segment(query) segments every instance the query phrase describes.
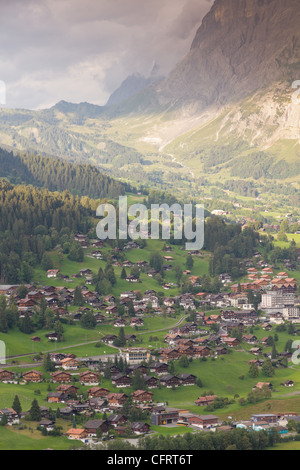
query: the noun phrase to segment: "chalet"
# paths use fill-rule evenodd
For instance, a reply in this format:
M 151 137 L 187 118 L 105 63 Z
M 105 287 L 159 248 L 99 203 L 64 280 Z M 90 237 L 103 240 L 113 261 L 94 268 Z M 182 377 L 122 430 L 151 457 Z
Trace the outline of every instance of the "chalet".
M 92 253 L 92 257 L 96 259 L 101 260 L 103 257 L 102 253 L 100 252 L 102 251 L 93 251 Z
M 146 423 L 135 422 L 131 424 L 131 432 L 133 432 L 133 434 L 139 435 L 144 434 L 148 434 L 150 431 L 150 425 Z
M 259 390 L 267 389 L 271 390 L 272 389 L 272 385 L 273 384 L 269 383 L 260 382 L 258 383 L 254 386 L 252 390 L 254 390 L 261 389 Z
M 103 342 L 107 344 L 113 344 L 114 342 L 117 338 L 117 336 L 115 335 L 107 335 L 102 338 L 102 342 Z
M 268 344 L 269 338 L 267 337 L 263 337 L 260 341 L 262 345 L 267 346 Z
M 72 404 L 72 407 L 73 411 L 75 414 L 86 415 L 90 412 L 90 406 L 87 402 L 82 404 L 82 403 L 77 402 L 79 403 L 76 403 Z M 68 401 L 67 403 L 69 403 Z
M 127 399 L 127 395 L 126 395 L 123 393 L 111 393 L 105 398 L 107 398 L 109 406 L 112 409 L 122 408 L 124 404 Z
M 127 368 L 126 373 L 130 375 L 131 374 L 133 374 L 138 371 L 141 375 L 147 375 L 147 367 L 145 365 L 141 364 L 133 364 L 135 365 L 131 365 Z
M 179 350 L 177 349 L 162 349 L 161 351 L 161 355 L 160 355 L 162 363 L 163 362 L 168 362 L 179 359 L 180 355 Z
M 13 382 L 14 378 L 14 374 L 13 372 L 1 369 L 0 370 L 0 382 L 8 383 Z
M 158 387 L 159 385 L 159 381 L 156 377 L 150 376 L 145 376 L 144 378 L 146 385 L 148 389 L 153 389 Z
M 38 383 L 42 382 L 42 373 L 38 371 L 33 370 L 31 371 L 25 372 L 22 376 L 23 380 L 26 382 L 34 383 Z
M 95 419 L 97 420 L 91 420 L 87 421 L 84 427 L 88 434 L 88 437 L 97 437 L 98 433 L 100 432 L 104 434 L 108 433 L 109 426 L 108 422 L 105 420 L 99 420 Z
M 57 341 L 58 339 L 58 333 L 54 332 L 48 334 L 46 334 L 46 338 L 50 341 Z
M 79 364 L 77 360 L 72 358 L 66 358 L 61 361 L 61 367 L 65 370 L 77 370 L 79 366 Z
M 114 324 L 114 327 L 118 328 L 122 328 L 123 326 L 123 329 L 126 325 L 126 324 L 125 320 L 121 319 L 117 319 Z
M 125 375 L 121 374 L 117 374 L 112 377 L 112 384 L 117 388 L 127 388 L 131 387 L 132 383 L 132 379 L 129 377 Z
M 128 420 L 127 419 L 124 415 L 115 414 L 108 416 L 108 421 L 109 425 L 114 427 L 115 428 L 122 425 L 126 424 Z
M 151 364 L 150 365 L 150 372 L 155 374 L 158 375 L 164 375 L 168 373 L 168 364 L 159 362 L 155 362 Z
M 72 377 L 70 373 L 62 371 L 58 371 L 51 374 L 52 380 L 55 383 L 68 383 L 72 381 Z
M 185 356 L 190 357 L 190 358 L 194 356 L 194 350 L 193 346 L 179 346 L 179 350 L 180 356 L 184 355 Z
M 136 342 L 137 338 L 136 335 L 130 334 L 126 335 L 125 334 L 125 338 L 126 342 L 132 343 Z
M 91 276 L 93 274 L 91 270 L 89 269 L 82 269 L 84 270 L 80 270 L 80 276 L 82 277 Z
M 175 345 L 181 338 L 181 335 L 177 334 L 168 334 L 164 337 L 164 341 L 171 345 Z
M 57 278 L 60 272 L 59 270 L 57 270 L 51 269 L 47 271 L 47 278 Z
M 215 350 L 215 354 L 219 356 L 220 355 L 226 355 L 228 352 L 226 348 L 224 347 L 217 347 Z
M 21 423 L 20 422 L 18 414 L 11 408 L 6 408 L 4 409 L 0 409 L 0 421 L 2 420 L 3 416 L 6 416 L 7 420 L 7 424 L 11 426 L 17 424 Z
M 95 313 L 94 316 L 95 320 L 96 318 L 97 323 L 103 323 L 105 320 L 105 316 L 98 312 L 99 313 Z
M 290 380 L 286 380 L 283 385 L 284 385 L 284 386 L 289 388 L 294 386 L 294 382 Z
M 131 275 L 131 274 L 127 276 L 125 280 L 130 283 L 138 283 L 139 281 L 138 277 L 134 276 L 136 275 Z
M 103 364 L 102 366 L 101 364 L 100 371 L 101 375 L 104 376 L 106 371 L 108 369 L 111 375 L 116 375 L 121 372 L 119 368 L 115 365 L 113 365 Z
M 112 306 L 107 307 L 105 311 L 106 314 L 109 315 L 115 315 L 117 312 L 117 308 L 118 307 L 114 306 L 110 305 Z
M 208 406 L 212 404 L 214 404 L 213 403 L 217 397 L 216 395 L 212 395 L 210 396 L 200 397 L 195 401 L 195 405 L 200 406 Z
M 88 432 L 84 429 L 70 429 L 66 434 L 67 437 L 72 440 L 79 440 L 84 442 L 87 438 L 88 436 Z
M 51 420 L 44 419 L 39 422 L 38 425 L 40 428 L 45 429 L 49 432 L 54 430 L 55 424 L 55 422 Z
M 237 347 L 239 344 L 239 340 L 236 338 L 225 337 L 224 339 L 223 337 L 223 342 L 227 344 L 228 346 L 229 347 L 234 348 L 232 347 Z
M 60 353 L 50 353 L 50 357 L 51 361 L 58 364 L 58 363 L 60 364 L 62 360 L 63 359 L 67 357 L 66 354 Z
M 288 273 L 284 272 L 281 272 L 279 273 L 275 276 L 279 279 L 288 279 L 289 277 Z
M 136 298 L 136 294 L 134 292 L 130 291 L 127 291 L 120 294 L 120 299 L 129 299 L 134 300 Z
M 86 385 L 98 385 L 99 381 L 98 373 L 97 375 L 96 373 L 89 371 L 87 371 L 80 374 L 80 380 L 81 384 Z
M 257 337 L 254 335 L 243 335 L 242 337 L 243 341 L 247 342 L 249 344 L 256 344 L 258 341 Z
M 48 393 L 47 398 L 48 403 L 62 403 L 66 401 L 67 399 L 67 398 L 64 392 L 60 391 L 62 392 L 56 391 L 58 392 L 52 392 Z
M 196 385 L 195 384 L 196 380 L 196 376 L 195 376 L 191 374 L 179 374 L 178 377 L 180 379 L 181 385 L 186 386 Z
M 92 410 L 97 413 L 103 413 L 107 407 L 107 401 L 104 399 L 99 398 L 95 397 L 96 398 L 89 398 L 87 401 L 87 402 Z
M 133 327 L 143 327 L 144 325 L 144 323 L 142 319 L 136 318 L 132 318 L 130 322 L 130 326 Z
M 110 393 L 108 389 L 103 388 L 99 387 L 93 387 L 88 390 L 88 395 L 89 397 L 102 398 L 106 398 L 109 394 Z
M 153 398 L 153 393 L 148 391 L 138 390 L 134 392 L 133 391 L 132 396 L 133 402 L 136 403 L 140 404 L 141 403 L 145 403 L 152 402 Z
M 167 388 L 171 388 L 176 387 L 176 388 L 181 385 L 181 381 L 177 376 L 169 375 L 165 375 L 160 378 L 160 383 Z
M 39 302 L 41 300 L 42 296 L 41 292 L 37 291 L 32 291 L 28 293 L 27 298 L 36 302 Z
M 258 347 L 256 348 L 254 348 L 250 349 L 250 353 L 254 354 L 255 355 L 260 355 L 262 353 L 262 349 Z
M 100 241 L 96 241 L 92 243 L 92 247 L 99 248 L 104 246 L 104 242 L 99 240 Z
M 59 392 L 63 392 L 68 398 L 76 396 L 78 392 L 78 388 L 76 386 L 72 385 L 64 384 L 62 384 L 58 386 L 56 390 Z
M 24 298 L 26 299 L 21 299 L 18 303 L 18 310 L 21 312 L 28 312 L 35 307 L 36 303 L 35 301 L 28 299 Z
M 210 348 L 206 346 L 195 346 L 193 350 L 193 356 L 196 357 L 209 357 L 211 354 L 212 353 Z

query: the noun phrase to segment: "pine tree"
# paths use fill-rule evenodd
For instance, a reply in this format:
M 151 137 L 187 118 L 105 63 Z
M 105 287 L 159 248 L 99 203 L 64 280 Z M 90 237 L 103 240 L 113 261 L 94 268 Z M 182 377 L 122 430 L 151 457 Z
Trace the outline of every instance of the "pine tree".
M 16 395 L 14 399 L 13 406 L 12 404 L 12 408 L 20 417 L 22 410 L 22 409 L 20 401 L 18 395 Z
M 46 354 L 44 358 L 43 365 L 45 372 L 53 372 L 55 370 L 55 366 L 52 362 L 50 358 L 50 353 Z
M 76 286 L 74 294 L 74 300 L 73 302 L 75 306 L 83 306 L 84 304 L 84 300 L 80 286 Z
M 127 278 L 127 274 L 125 269 L 123 266 L 121 274 L 121 279 L 124 280 Z
M 38 403 L 36 399 L 34 399 L 32 403 L 31 407 L 29 411 L 29 419 L 32 421 L 37 421 L 37 422 L 41 420 L 41 410 Z
M 277 355 L 277 351 L 276 349 L 275 342 L 272 347 L 271 359 L 276 359 Z

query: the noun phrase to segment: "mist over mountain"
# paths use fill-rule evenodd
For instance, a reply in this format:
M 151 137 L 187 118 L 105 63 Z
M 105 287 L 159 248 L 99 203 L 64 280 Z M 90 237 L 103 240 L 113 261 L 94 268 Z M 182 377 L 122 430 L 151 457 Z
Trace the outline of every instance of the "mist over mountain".
M 189 51 L 166 78 L 159 77 L 159 71 L 155 66 L 149 78 L 136 74 L 129 76 L 111 96 L 105 108 L 85 103 L 73 104 L 62 101 L 48 111 L 0 110 L 0 144 L 19 150 L 31 149 L 55 156 L 92 163 L 119 177 L 135 180 L 178 185 L 178 179 L 189 181 L 203 174 L 212 175 L 213 180 L 233 177 L 286 179 L 300 175 L 300 107 L 298 101 L 293 99 L 292 83 L 300 79 L 300 17 L 299 0 L 216 0 L 197 31 Z
M 170 105 L 181 106 L 193 105 L 198 111 L 212 105 L 221 106 L 231 101 L 236 102 L 256 91 L 269 86 L 276 81 L 288 80 L 292 81 L 300 78 L 300 12 L 298 0 L 216 0 L 211 10 L 204 18 L 200 27 L 197 32 L 189 52 L 162 83 L 155 90 L 158 102 L 163 106 Z

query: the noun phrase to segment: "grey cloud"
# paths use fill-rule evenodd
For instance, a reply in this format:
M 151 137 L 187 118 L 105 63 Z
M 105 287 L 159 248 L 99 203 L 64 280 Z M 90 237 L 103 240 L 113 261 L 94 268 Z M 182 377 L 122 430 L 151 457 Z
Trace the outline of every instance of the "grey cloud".
M 213 0 L 84 0 L 9 0 L 0 0 L 0 15 L 4 20 L 0 32 L 0 79 L 7 83 L 7 106 L 35 108 L 53 105 L 62 98 L 73 102 L 88 101 L 98 104 L 104 104 L 110 94 L 129 75 L 136 72 L 146 75 L 150 73 L 153 62 L 157 63 L 161 72 L 166 75 L 188 50 L 195 33 L 204 15 L 210 8 Z

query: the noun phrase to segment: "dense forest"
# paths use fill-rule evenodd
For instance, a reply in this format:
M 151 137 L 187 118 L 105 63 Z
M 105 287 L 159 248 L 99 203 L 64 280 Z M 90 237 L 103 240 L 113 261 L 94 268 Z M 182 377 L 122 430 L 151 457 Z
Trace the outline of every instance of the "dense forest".
M 6 178 L 15 184 L 31 184 L 40 187 L 44 187 L 52 191 L 62 191 L 67 190 L 71 192 L 75 195 L 85 195 L 94 198 L 116 198 L 126 193 L 127 186 L 107 176 L 102 174 L 98 168 L 87 164 L 81 164 L 77 165 L 57 158 L 46 157 L 33 154 L 12 154 L 0 148 L 0 178 Z
M 91 218 L 94 214 L 99 201 L 92 201 L 85 197 L 74 197 L 70 192 L 54 193 L 29 186 L 16 186 L 4 181 L 0 181 L 0 276 L 1 282 L 10 284 L 22 282 L 31 282 L 32 269 L 35 265 L 43 263 L 45 252 L 54 248 L 59 244 L 72 243 L 74 239 L 74 233 L 79 232 L 87 233 L 93 224 Z
M 216 217 L 212 217 L 205 222 L 205 244 L 204 248 L 214 253 L 211 258 L 209 267 L 210 275 L 215 276 L 225 272 L 233 276 L 233 278 L 237 278 L 244 274 L 239 260 L 252 257 L 259 242 L 259 235 L 251 227 L 242 230 L 241 226 L 236 224 L 226 225 L 223 219 Z

